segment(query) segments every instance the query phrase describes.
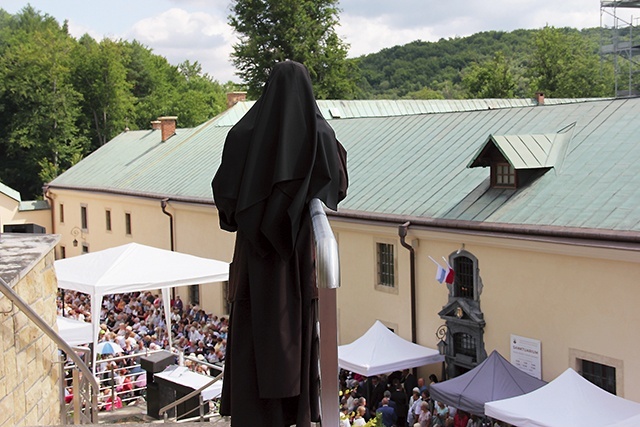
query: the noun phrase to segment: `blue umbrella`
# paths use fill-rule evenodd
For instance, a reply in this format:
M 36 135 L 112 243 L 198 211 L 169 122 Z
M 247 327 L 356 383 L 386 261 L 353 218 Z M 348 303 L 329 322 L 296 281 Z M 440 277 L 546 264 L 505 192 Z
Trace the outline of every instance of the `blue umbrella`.
M 109 341 L 105 341 L 97 344 L 95 349 L 96 353 L 102 355 L 106 354 L 110 354 L 123 353 L 123 350 L 121 346 L 114 342 Z

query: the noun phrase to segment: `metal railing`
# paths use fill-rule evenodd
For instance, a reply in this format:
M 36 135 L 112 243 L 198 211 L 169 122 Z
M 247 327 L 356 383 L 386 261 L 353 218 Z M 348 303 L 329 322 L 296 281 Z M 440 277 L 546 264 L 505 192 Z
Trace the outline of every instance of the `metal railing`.
M 188 394 L 169 404 L 159 409 L 158 414 L 163 417 L 164 422 L 168 422 L 171 409 L 177 409 L 178 406 L 187 401 L 197 396 L 199 400 L 199 405 L 196 407 L 179 415 L 177 410 L 175 411 L 175 415 L 172 420 L 176 422 L 181 421 L 192 420 L 186 418 L 197 410 L 198 410 L 198 416 L 192 419 L 194 420 L 203 421 L 208 418 L 219 415 L 215 412 L 205 411 L 205 402 L 202 395 L 203 391 L 217 382 L 223 379 L 223 368 L 191 357 L 180 357 L 181 361 L 183 359 L 188 360 L 194 363 L 199 364 L 218 370 L 222 369 L 222 371 L 210 381 L 204 385 L 194 390 Z M 185 417 L 180 421 L 179 417 Z
M 73 371 L 72 380 L 73 424 L 98 424 L 97 396 L 99 387 L 97 382 L 91 371 L 80 357 L 76 353 L 70 345 L 62 339 L 58 333 L 50 326 L 17 294 L 13 290 L 1 277 L 0 280 L 0 291 L 43 332 L 57 344 L 58 348 L 66 354 L 75 364 L 77 368 Z M 66 416 L 61 411 L 61 416 L 63 423 L 67 422 Z M 61 375 L 63 381 L 65 375 Z M 64 405 L 64 398 L 61 399 Z
M 320 382 L 321 386 L 320 395 L 321 425 L 334 427 L 339 425 L 339 397 L 337 339 L 338 326 L 337 321 L 337 304 L 336 291 L 340 284 L 340 274 L 338 246 L 325 212 L 323 203 L 318 199 L 312 199 L 309 206 L 316 249 L 316 256 L 318 296 L 317 324 L 320 338 Z

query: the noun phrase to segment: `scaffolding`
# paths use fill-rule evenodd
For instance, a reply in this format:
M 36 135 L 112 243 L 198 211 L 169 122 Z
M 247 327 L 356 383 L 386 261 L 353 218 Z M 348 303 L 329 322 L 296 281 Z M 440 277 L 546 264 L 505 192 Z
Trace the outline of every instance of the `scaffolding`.
M 619 14 L 619 9 L 640 9 L 640 0 L 626 0 L 606 1 L 602 0 L 600 4 L 600 28 L 601 32 L 600 43 L 600 50 L 603 60 L 610 57 L 613 61 L 615 80 L 615 97 L 640 96 L 640 82 L 637 76 L 640 71 L 640 62 L 638 57 L 640 53 L 640 29 L 634 22 L 634 18 L 636 22 L 640 17 L 633 18 L 633 13 L 628 20 L 622 18 Z

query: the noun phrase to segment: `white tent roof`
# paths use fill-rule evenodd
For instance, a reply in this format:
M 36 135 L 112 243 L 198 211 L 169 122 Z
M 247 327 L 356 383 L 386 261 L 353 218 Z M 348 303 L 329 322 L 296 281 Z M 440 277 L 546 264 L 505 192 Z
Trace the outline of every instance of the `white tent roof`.
M 485 403 L 485 414 L 493 418 L 504 421 L 518 427 L 604 427 L 640 414 L 640 404 L 611 394 L 591 383 L 573 370 L 569 368 L 557 378 L 546 385 L 530 393 L 512 398 Z
M 100 295 L 151 290 L 178 286 L 218 282 L 228 280 L 229 263 L 133 243 L 79 256 L 54 261 L 59 288 L 78 291 L 92 295 Z
M 367 376 L 375 375 L 444 361 L 444 357 L 436 350 L 418 345 L 408 341 L 393 333 L 379 321 L 376 321 L 372 327 L 363 335 L 352 343 L 344 345 L 338 347 L 338 361 L 341 368 Z
M 71 346 L 76 346 L 93 342 L 92 335 L 92 324 L 87 322 L 81 321 L 66 317 L 58 316 L 57 318 L 58 334 Z
M 124 245 L 71 258 L 58 260 L 54 262 L 58 284 L 60 288 L 82 292 L 91 295 L 92 331 L 94 348 L 97 343 L 100 310 L 103 295 L 140 291 L 162 289 L 166 322 L 169 328 L 169 298 L 168 289 L 172 287 L 228 281 L 229 263 L 147 246 L 135 243 Z M 93 365 L 95 371 L 95 351 Z
M 636 427 L 640 426 L 640 414 L 635 416 L 634 416 L 621 421 L 616 422 L 612 424 L 607 425 L 607 427 Z

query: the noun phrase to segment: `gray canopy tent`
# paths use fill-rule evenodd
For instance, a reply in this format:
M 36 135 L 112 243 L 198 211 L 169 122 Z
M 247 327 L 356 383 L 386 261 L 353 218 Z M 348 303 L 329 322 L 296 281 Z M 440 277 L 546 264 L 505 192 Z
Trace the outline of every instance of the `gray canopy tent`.
M 484 415 L 484 406 L 486 402 L 508 398 L 525 394 L 544 386 L 546 382 L 533 377 L 514 366 L 494 350 L 489 357 L 469 372 L 449 380 L 431 385 L 430 390 L 431 397 L 436 400 L 478 416 Z

